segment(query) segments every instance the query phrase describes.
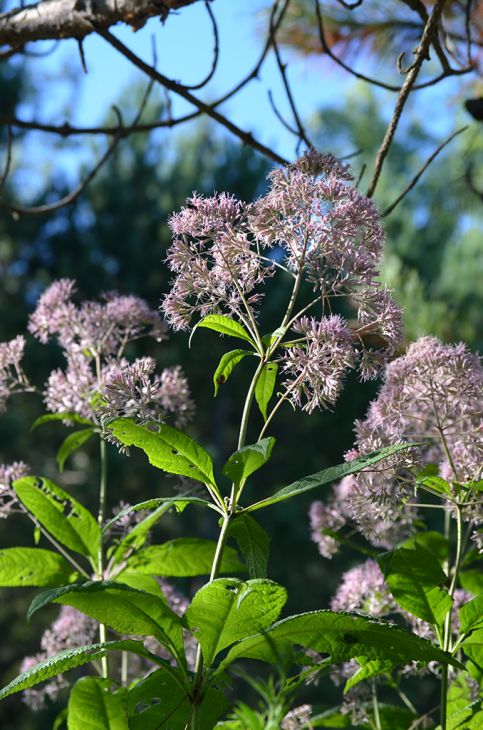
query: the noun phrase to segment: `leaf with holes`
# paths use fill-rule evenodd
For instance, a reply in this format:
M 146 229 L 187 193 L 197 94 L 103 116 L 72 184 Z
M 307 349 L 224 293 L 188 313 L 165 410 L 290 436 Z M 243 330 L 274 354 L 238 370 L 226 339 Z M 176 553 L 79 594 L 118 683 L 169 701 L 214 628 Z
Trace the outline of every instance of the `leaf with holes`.
M 229 534 L 235 538 L 247 566 L 250 578 L 265 578 L 267 574 L 267 569 L 269 554 L 270 536 L 250 515 L 242 514 L 234 519 L 231 523 Z
M 199 538 L 178 538 L 159 545 L 152 545 L 140 550 L 126 562 L 126 566 L 120 575 L 131 572 L 168 577 L 191 577 L 210 574 L 216 550 L 216 542 Z M 235 550 L 229 547 L 225 547 L 220 570 L 225 574 L 232 574 L 246 571 L 246 567 L 239 559 Z
M 308 476 L 278 491 L 270 497 L 253 504 L 244 510 L 246 512 L 252 512 L 291 498 L 312 490 L 324 485 L 337 481 L 347 475 L 357 473 L 369 468 L 369 467 L 398 452 L 409 448 L 415 444 L 398 444 L 378 450 L 367 455 L 324 470 Z
M 205 663 L 209 667 L 215 656 L 222 650 L 231 644 L 245 637 L 268 628 L 279 615 L 286 601 L 287 596 L 284 588 L 269 580 L 259 580 L 217 579 L 203 586 L 195 595 L 185 614 L 187 624 L 201 646 Z
M 0 550 L 0 586 L 4 587 L 25 586 L 48 587 L 61 585 L 76 579 L 78 575 L 61 555 L 49 550 L 37 548 L 25 548 L 19 547 Z
M 431 661 L 454 665 L 461 668 L 461 664 L 447 653 L 434 646 L 428 641 L 408 632 L 389 622 L 353 615 L 328 611 L 315 611 L 290 617 L 279 621 L 265 632 L 241 641 L 231 649 L 216 671 L 224 671 L 234 660 L 244 657 L 272 663 L 277 662 L 277 650 L 280 645 L 283 649 L 288 644 L 298 644 L 321 653 L 329 654 L 334 663 L 342 663 L 356 657 L 363 657 L 365 661 L 374 660 L 391 660 L 394 666 L 407 664 L 412 661 L 427 663 Z
M 69 434 L 63 442 L 58 451 L 56 457 L 60 473 L 63 471 L 65 462 L 69 456 L 83 446 L 91 437 L 95 431 L 95 429 L 91 427 L 84 429 Z
M 151 661 L 157 661 L 156 657 L 146 650 L 142 642 L 131 640 L 121 640 L 68 649 L 46 659 L 18 676 L 0 691 L 0 700 L 15 693 L 32 687 L 51 678 L 92 661 L 98 660 L 111 651 L 124 651 L 135 654 Z
M 413 549 L 399 548 L 393 551 L 384 553 L 377 559 L 394 598 L 399 605 L 410 613 L 434 626 L 440 627 L 452 605 L 452 599 L 447 590 L 443 587 L 447 578 L 437 558 L 416 543 Z
M 220 333 L 226 335 L 244 340 L 255 346 L 255 343 L 249 334 L 241 324 L 235 320 L 227 316 L 219 314 L 210 314 L 205 317 L 196 324 L 192 331 L 189 342 L 191 343 L 191 340 L 196 330 L 201 327 L 210 329 Z
M 254 354 L 249 351 L 241 349 L 237 349 L 225 353 L 221 358 L 218 366 L 213 376 L 214 392 L 215 397 L 217 396 L 220 385 L 225 384 L 236 366 L 245 356 Z
M 154 636 L 170 651 L 183 655 L 182 623 L 180 619 L 167 605 L 163 599 L 146 592 L 134 589 L 122 583 L 90 581 L 80 585 L 67 586 L 47 591 L 35 597 L 30 606 L 28 613 L 28 619 L 38 610 L 51 603 L 71 606 L 113 629 L 122 633 L 143 636 Z
M 72 688 L 69 697 L 67 726 L 69 730 L 129 730 L 127 715 L 125 709 L 124 695 L 127 690 L 122 690 L 115 693 L 111 691 L 113 684 L 112 680 L 95 677 L 81 677 Z
M 25 477 L 14 482 L 13 486 L 19 499 L 26 508 L 53 537 L 68 548 L 89 557 L 97 561 L 100 532 L 97 522 L 91 513 L 70 495 L 48 479 L 40 477 Z
M 255 398 L 264 419 L 266 422 L 267 416 L 267 408 L 275 387 L 278 368 L 278 364 L 271 362 L 264 364 L 257 382 L 255 390 Z
M 109 423 L 109 428 L 117 439 L 126 446 L 135 446 L 143 450 L 152 465 L 169 473 L 182 475 L 198 480 L 207 485 L 216 488 L 216 484 L 213 472 L 213 462 L 207 451 L 184 433 L 164 424 L 159 425 L 159 431 L 155 432 L 144 426 L 138 425 L 128 418 L 120 418 Z
M 231 455 L 223 467 L 222 472 L 226 476 L 238 486 L 248 478 L 253 473 L 267 463 L 270 458 L 275 441 L 274 437 L 269 437 L 263 439 L 256 443 L 242 447 Z

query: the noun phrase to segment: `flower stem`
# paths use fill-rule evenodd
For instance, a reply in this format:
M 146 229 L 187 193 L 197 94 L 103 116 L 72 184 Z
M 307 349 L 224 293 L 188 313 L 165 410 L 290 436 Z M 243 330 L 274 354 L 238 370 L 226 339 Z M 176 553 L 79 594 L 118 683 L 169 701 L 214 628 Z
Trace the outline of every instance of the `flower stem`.
M 100 483 L 99 500 L 98 523 L 101 532 L 101 536 L 99 544 L 98 553 L 97 575 L 99 580 L 103 580 L 104 574 L 104 554 L 103 535 L 102 530 L 104 525 L 105 517 L 107 489 L 107 456 L 106 443 L 101 434 L 100 439 Z M 108 663 L 107 656 L 101 658 L 102 677 L 108 678 Z M 99 623 L 99 639 L 101 643 L 106 643 L 106 627 L 103 623 Z

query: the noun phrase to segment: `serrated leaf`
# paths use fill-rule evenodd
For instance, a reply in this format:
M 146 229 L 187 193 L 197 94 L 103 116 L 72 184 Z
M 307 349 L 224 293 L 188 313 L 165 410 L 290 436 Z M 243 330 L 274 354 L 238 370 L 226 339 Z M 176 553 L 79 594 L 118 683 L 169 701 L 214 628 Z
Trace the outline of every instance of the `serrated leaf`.
M 249 334 L 241 324 L 233 319 L 227 316 L 219 314 L 210 314 L 205 317 L 196 324 L 193 329 L 190 338 L 190 342 L 196 330 L 200 327 L 207 328 L 228 336 L 238 338 L 249 342 L 255 346 L 255 344 Z
M 483 725 L 483 715 L 482 700 L 477 700 L 457 712 L 447 719 L 446 730 L 480 730 Z
M 447 590 L 439 586 L 446 584 L 447 577 L 436 557 L 416 544 L 414 549 L 399 548 L 381 555 L 378 559 L 379 564 L 395 600 L 402 608 L 433 626 L 441 626 L 452 604 L 452 599 Z
M 328 611 L 315 611 L 290 617 L 280 621 L 263 633 L 241 641 L 233 647 L 220 665 L 218 671 L 222 671 L 236 659 L 244 657 L 272 663 L 277 659 L 275 650 L 279 644 L 298 644 L 321 653 L 328 653 L 334 663 L 341 663 L 355 657 L 363 657 L 366 661 L 379 659 L 392 661 L 394 665 L 404 665 L 414 660 L 426 663 L 432 661 L 455 665 L 461 668 L 461 664 L 448 654 L 434 646 L 428 641 L 408 632 L 389 622 L 343 613 Z
M 479 569 L 469 569 L 461 572 L 459 576 L 460 582 L 463 588 L 468 591 L 475 595 L 483 592 L 483 572 Z
M 222 473 L 238 486 L 248 478 L 253 473 L 267 463 L 270 458 L 275 441 L 274 437 L 267 437 L 254 444 L 242 447 L 231 455 L 223 467 Z
M 129 691 L 127 698 L 130 730 L 160 730 L 169 718 L 169 730 L 184 730 L 188 725 L 192 709 L 189 693 L 190 689 L 186 687 L 181 673 L 177 669 L 164 665 L 159 669 L 153 672 L 139 682 Z M 222 692 L 214 688 L 209 688 L 204 697 L 199 708 L 199 730 L 212 730 L 217 720 L 227 708 L 227 703 Z M 138 712 L 134 712 L 137 706 L 143 708 Z
M 465 639 L 461 645 L 465 653 L 478 668 L 483 671 L 483 629 L 480 628 L 473 631 L 467 639 Z
M 218 366 L 213 376 L 214 392 L 215 398 L 218 393 L 220 385 L 225 384 L 236 366 L 245 356 L 253 354 L 249 351 L 241 349 L 235 349 L 224 354 L 221 358 Z
M 213 472 L 213 463 L 211 457 L 206 450 L 192 439 L 182 432 L 164 424 L 159 425 L 159 432 L 153 432 L 147 427 L 138 425 L 128 418 L 120 418 L 109 423 L 109 428 L 117 439 L 126 446 L 135 446 L 143 450 L 152 465 L 167 472 L 181 475 L 198 480 L 205 484 L 217 488 Z
M 242 514 L 234 519 L 230 526 L 230 533 L 236 540 L 247 566 L 250 578 L 265 578 L 267 574 L 267 569 L 269 554 L 270 536 L 250 515 Z
M 133 512 L 154 509 L 157 513 L 159 509 L 166 506 L 175 508 L 177 512 L 181 512 L 190 504 L 198 504 L 209 508 L 219 513 L 220 511 L 214 504 L 205 499 L 192 496 L 181 496 L 166 498 L 153 498 L 125 508 L 115 515 L 106 525 L 103 529 L 104 533 L 109 530 L 111 526 L 124 516 Z M 144 523 L 140 523 L 131 531 L 133 532 Z M 122 542 L 127 544 L 128 540 Z M 122 543 L 116 547 L 120 548 Z
M 360 682 L 372 677 L 381 675 L 382 674 L 390 673 L 394 666 L 392 660 L 385 659 L 387 660 L 373 659 L 375 660 L 370 660 L 365 663 L 347 680 L 343 691 L 346 693 Z
M 312 490 L 324 485 L 337 481 L 347 475 L 357 473 L 400 451 L 410 448 L 413 444 L 398 444 L 378 450 L 367 455 L 356 459 L 321 471 L 303 478 L 280 490 L 270 497 L 260 501 L 244 509 L 244 512 L 251 512 L 291 498 Z
M 255 398 L 264 419 L 266 422 L 267 416 L 267 408 L 275 387 L 278 368 L 278 364 L 271 362 L 264 364 L 257 382 L 255 390 Z
M 459 614 L 461 629 L 462 633 L 468 633 L 475 629 L 483 627 L 483 593 L 481 593 L 473 599 L 462 606 L 459 610 Z
M 0 549 L 0 586 L 4 587 L 25 586 L 48 587 L 57 586 L 76 579 L 77 575 L 67 561 L 59 554 L 49 550 L 37 548 L 19 548 Z
M 195 595 L 185 614 L 187 624 L 201 646 L 205 663 L 209 667 L 215 656 L 223 649 L 246 636 L 268 628 L 279 615 L 286 601 L 287 596 L 284 588 L 269 580 L 259 580 L 217 579 L 203 586 Z
M 448 540 L 440 533 L 435 531 L 428 531 L 426 532 L 418 533 L 415 535 L 410 537 L 403 542 L 400 547 L 411 549 L 418 545 L 426 550 L 439 560 L 440 563 L 444 563 L 448 559 L 449 544 Z
M 134 589 L 122 583 L 112 582 L 90 581 L 83 584 L 62 587 L 45 592 L 35 597 L 29 608 L 28 619 L 38 610 L 51 602 L 71 606 L 113 629 L 122 633 L 143 636 L 153 636 L 172 652 L 174 648 L 179 654 L 183 655 L 182 625 L 179 617 L 169 608 L 164 600 L 146 592 Z
M 131 558 L 127 562 L 126 567 L 120 575 L 131 571 L 142 574 L 155 575 L 165 577 L 191 577 L 201 575 L 210 575 L 216 551 L 216 542 L 199 538 L 178 538 L 159 545 L 152 545 L 140 550 Z M 235 550 L 229 547 L 225 547 L 220 569 L 222 573 L 229 574 L 247 571 L 246 567 L 239 559 Z
M 46 478 L 25 477 L 14 482 L 13 487 L 19 499 L 49 533 L 61 543 L 70 549 L 97 560 L 100 532 L 97 522 L 91 513 L 69 494 Z
M 73 412 L 66 412 L 62 413 L 54 413 L 42 415 L 34 421 L 31 427 L 31 431 L 37 428 L 37 427 L 46 423 L 57 421 L 66 421 L 77 424 L 94 426 L 95 425 L 92 421 Z
M 70 693 L 68 705 L 68 715 L 67 724 L 68 730 L 129 730 L 128 722 L 122 695 L 111 691 L 112 681 L 108 679 L 104 679 L 97 677 L 82 677 L 75 684 Z
M 61 473 L 63 471 L 65 462 L 69 456 L 83 446 L 91 437 L 96 430 L 92 427 L 84 429 L 69 434 L 64 440 L 57 453 L 56 458 L 59 470 Z
M 131 640 L 121 640 L 68 649 L 61 652 L 41 662 L 18 676 L 0 691 L 0 700 L 15 693 L 29 688 L 69 670 L 101 658 L 111 651 L 126 651 L 154 661 L 157 659 L 146 650 L 142 642 Z

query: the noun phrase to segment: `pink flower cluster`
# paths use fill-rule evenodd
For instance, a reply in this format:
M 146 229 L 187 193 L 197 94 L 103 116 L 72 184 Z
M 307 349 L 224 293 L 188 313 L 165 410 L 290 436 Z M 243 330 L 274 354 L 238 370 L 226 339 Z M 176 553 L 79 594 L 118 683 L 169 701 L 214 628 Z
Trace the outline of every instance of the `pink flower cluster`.
M 29 467 L 23 462 L 14 462 L 10 464 L 0 464 L 0 518 L 5 518 L 9 516 L 14 509 L 17 502 L 17 498 L 11 484 L 16 480 L 28 475 L 29 471 Z
M 5 412 L 6 403 L 12 392 L 25 390 L 28 389 L 28 383 L 21 366 L 25 345 L 25 340 L 23 336 L 18 336 L 7 342 L 0 343 L 0 413 Z
M 66 278 L 52 284 L 40 298 L 38 304 L 29 321 L 29 329 L 41 342 L 46 343 L 50 337 L 56 337 L 65 354 L 67 366 L 51 371 L 44 392 L 44 400 L 48 410 L 54 413 L 72 412 L 96 422 L 100 417 L 134 417 L 144 421 L 160 420 L 167 416 L 173 417 L 175 424 L 181 426 L 189 420 L 194 410 L 187 381 L 179 367 L 165 369 L 160 375 L 154 374 L 155 362 L 150 357 L 140 358 L 131 363 L 123 356 L 127 344 L 144 336 L 154 337 L 158 341 L 166 338 L 166 327 L 156 311 L 151 310 L 145 301 L 135 296 L 123 296 L 112 292 L 103 295 L 103 302 L 88 301 L 78 305 L 73 302 L 75 282 Z
M 451 483 L 464 483 L 481 478 L 483 463 L 483 370 L 480 360 L 462 344 L 445 345 L 433 337 L 425 337 L 410 346 L 406 354 L 387 365 L 384 383 L 376 400 L 371 403 L 366 417 L 355 424 L 356 444 L 346 458 L 352 459 L 385 446 L 406 442 L 420 443 L 419 448 L 400 452 L 369 471 L 346 477 L 333 490 L 332 496 L 326 504 L 313 503 L 310 514 L 313 539 L 318 543 L 321 554 L 329 558 L 337 549 L 336 541 L 325 530 L 337 531 L 347 522 L 355 523 L 367 539 L 377 546 L 392 547 L 411 531 L 412 526 L 419 516 L 416 510 L 407 506 L 414 494 L 414 469 L 424 463 L 438 464 L 441 476 Z M 476 526 L 483 521 L 481 502 L 464 508 L 465 518 Z
M 51 626 L 43 634 L 41 641 L 41 652 L 34 656 L 25 657 L 21 666 L 21 672 L 27 671 L 39 663 L 63 650 L 90 644 L 94 641 L 97 630 L 97 622 L 73 608 L 68 606 L 63 606 L 60 610 L 58 617 Z M 53 679 L 39 688 L 24 690 L 23 695 L 24 702 L 33 710 L 37 711 L 44 708 L 47 698 L 55 700 L 62 689 L 68 685 L 62 674 Z
M 373 203 L 349 184 L 351 176 L 347 168 L 331 155 L 322 155 L 312 150 L 293 164 L 271 172 L 269 192 L 253 204 L 244 204 L 223 193 L 206 199 L 194 194 L 185 207 L 169 220 L 174 240 L 167 257 L 168 265 L 174 275 L 170 292 L 164 298 L 162 308 L 167 319 L 175 330 L 189 329 L 192 318 L 220 312 L 233 317 L 245 324 L 259 321 L 264 282 L 283 269 L 316 293 L 313 305 L 321 304 L 321 319 L 309 319 L 298 312 L 289 322 L 298 337 L 296 347 L 285 352 L 282 361 L 292 402 L 310 412 L 331 405 L 338 395 L 346 371 L 358 364 L 363 378 L 373 378 L 395 350 L 401 338 L 401 312 L 389 294 L 378 281 L 378 269 L 384 238 L 381 222 Z M 329 314 L 342 298 L 357 311 L 357 321 L 348 324 L 342 317 Z

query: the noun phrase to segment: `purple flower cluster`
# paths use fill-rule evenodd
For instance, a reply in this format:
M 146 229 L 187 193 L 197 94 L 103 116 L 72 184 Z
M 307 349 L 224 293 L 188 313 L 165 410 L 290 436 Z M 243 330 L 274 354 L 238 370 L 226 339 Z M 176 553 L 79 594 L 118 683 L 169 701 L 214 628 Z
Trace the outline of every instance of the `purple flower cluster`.
M 140 358 L 131 363 L 123 356 L 127 344 L 144 336 L 154 337 L 158 342 L 166 337 L 166 326 L 157 312 L 150 309 L 146 302 L 136 296 L 124 296 L 111 292 L 103 295 L 103 302 L 89 301 L 76 305 L 72 298 L 75 292 L 75 281 L 63 279 L 52 284 L 40 298 L 38 304 L 29 321 L 29 330 L 44 344 L 52 337 L 56 337 L 65 354 L 67 365 L 51 372 L 44 391 L 44 401 L 48 410 L 54 413 L 72 412 L 94 421 L 104 417 L 134 417 L 144 421 L 160 420 L 168 416 L 173 417 L 175 424 L 182 427 L 189 420 L 194 410 L 187 381 L 179 367 L 168 368 L 159 375 L 154 374 L 155 362 L 150 357 Z
M 384 238 L 381 222 L 373 203 L 349 184 L 351 176 L 347 168 L 331 155 L 322 155 L 312 150 L 293 164 L 274 171 L 269 176 L 270 188 L 267 194 L 253 204 L 244 204 L 225 194 L 204 198 L 194 194 L 186 206 L 169 220 L 174 240 L 167 257 L 168 266 L 174 275 L 171 290 L 164 298 L 162 308 L 167 319 L 175 330 L 189 329 L 192 317 L 220 313 L 234 317 L 252 331 L 259 320 L 259 305 L 262 300 L 262 285 L 280 269 L 290 272 L 297 283 L 296 288 L 305 281 L 316 294 L 313 305 L 321 304 L 321 319 L 302 317 L 304 309 L 294 314 L 292 306 L 286 325 L 298 335 L 295 347 L 286 350 L 281 358 L 291 401 L 309 412 L 333 404 L 340 390 L 344 374 L 358 363 L 362 378 L 374 377 L 382 365 L 393 355 L 401 337 L 401 312 L 378 280 L 378 269 Z M 333 304 L 343 297 L 357 311 L 357 320 L 350 324 L 339 316 L 331 315 Z
M 11 484 L 16 480 L 28 475 L 29 469 L 27 465 L 23 462 L 14 462 L 10 464 L 0 464 L 0 518 L 5 518 L 9 516 L 14 509 L 17 502 L 17 498 Z
M 371 559 L 366 562 L 349 570 L 343 574 L 341 582 L 331 602 L 331 610 L 336 611 L 359 611 L 377 617 L 381 617 L 393 613 L 396 609 L 396 605 L 386 584 L 382 573 L 377 563 Z
M 97 622 L 73 608 L 68 606 L 62 606 L 58 617 L 51 626 L 43 634 L 41 641 L 41 652 L 34 656 L 25 657 L 21 666 L 21 672 L 27 671 L 39 663 L 63 650 L 91 644 L 95 637 L 97 630 Z M 32 710 L 37 711 L 44 708 L 47 698 L 55 700 L 62 689 L 68 685 L 62 674 L 53 679 L 39 688 L 25 690 L 22 697 Z
M 25 345 L 25 340 L 23 336 L 18 336 L 10 341 L 0 343 L 0 414 L 5 411 L 6 403 L 9 397 L 12 392 L 25 390 L 29 389 L 29 385 L 21 366 Z
M 406 442 L 422 443 L 419 447 L 390 457 L 372 470 L 346 477 L 334 490 L 327 504 L 312 506 L 311 515 L 312 534 L 322 554 L 328 557 L 336 551 L 335 541 L 323 530 L 339 530 L 345 522 L 354 521 L 362 533 L 376 546 L 393 547 L 409 531 L 419 515 L 409 504 L 414 494 L 414 469 L 424 463 L 438 464 L 441 476 L 451 483 L 463 483 L 481 478 L 483 462 L 483 369 L 477 356 L 471 354 L 463 344 L 445 345 L 433 337 L 425 337 L 410 346 L 406 354 L 387 365 L 384 383 L 376 400 L 371 403 L 366 417 L 355 424 L 356 445 L 346 457 L 352 459 L 388 445 Z M 471 504 L 464 508 L 465 519 L 478 526 L 483 520 L 481 505 Z

